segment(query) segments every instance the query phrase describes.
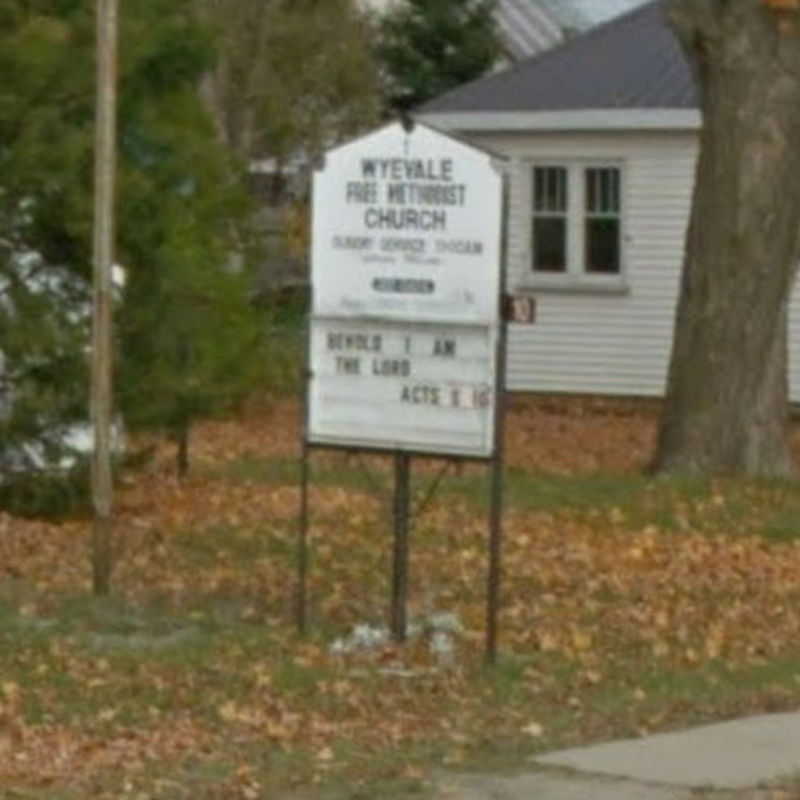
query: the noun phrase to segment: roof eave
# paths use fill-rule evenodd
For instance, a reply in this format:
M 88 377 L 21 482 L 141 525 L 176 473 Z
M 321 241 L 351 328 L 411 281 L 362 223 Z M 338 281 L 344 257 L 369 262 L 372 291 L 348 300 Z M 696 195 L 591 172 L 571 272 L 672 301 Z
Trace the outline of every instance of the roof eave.
M 701 112 L 697 109 L 639 109 L 593 109 L 550 111 L 433 111 L 420 113 L 414 116 L 419 121 L 446 131 L 477 132 L 613 131 L 638 130 L 699 130 L 702 124 Z

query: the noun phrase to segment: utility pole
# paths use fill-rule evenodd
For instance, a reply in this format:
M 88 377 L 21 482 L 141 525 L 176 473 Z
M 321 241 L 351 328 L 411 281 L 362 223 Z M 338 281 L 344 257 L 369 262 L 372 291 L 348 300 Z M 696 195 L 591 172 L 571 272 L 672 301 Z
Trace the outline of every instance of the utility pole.
M 94 523 L 92 537 L 92 554 L 93 590 L 96 595 L 107 595 L 110 590 L 113 522 L 112 515 L 113 488 L 111 458 L 112 394 L 112 268 L 114 257 L 114 211 L 116 156 L 116 103 L 118 20 L 118 0 L 97 0 L 97 88 L 95 154 L 95 194 L 93 250 L 93 311 L 91 369 L 91 410 L 94 439 L 92 467 L 92 496 L 94 511 Z

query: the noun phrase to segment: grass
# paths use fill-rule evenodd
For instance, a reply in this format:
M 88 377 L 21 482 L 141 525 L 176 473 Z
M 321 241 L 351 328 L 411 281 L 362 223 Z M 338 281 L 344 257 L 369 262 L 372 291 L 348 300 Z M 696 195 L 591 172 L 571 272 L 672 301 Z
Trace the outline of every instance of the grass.
M 655 526 L 665 531 L 698 530 L 759 535 L 770 541 L 782 542 L 800 539 L 800 486 L 790 481 L 751 481 L 732 479 L 713 480 L 694 476 L 650 477 L 634 473 L 603 473 L 568 475 L 533 473 L 512 466 L 505 469 L 504 502 L 507 508 L 522 512 L 557 513 L 597 517 L 611 511 L 631 527 Z M 316 487 L 338 487 L 369 494 L 386 503 L 391 499 L 391 473 L 387 461 L 373 458 L 359 459 L 351 455 L 332 455 L 328 453 L 319 458 L 312 474 L 312 485 Z M 246 457 L 213 471 L 214 477 L 237 484 L 296 485 L 300 474 L 298 460 L 274 457 L 267 458 Z M 485 512 L 489 502 L 487 472 L 481 467 L 469 467 L 461 474 L 446 473 L 438 488 L 442 495 L 463 498 Z M 413 477 L 414 496 L 418 506 L 426 499 L 437 478 L 429 473 Z
M 503 657 L 495 669 L 487 671 L 476 663 L 463 678 L 461 691 L 474 693 L 486 722 L 462 743 L 436 738 L 370 753 L 345 736 L 331 739 L 331 766 L 319 773 L 314 751 L 235 742 L 217 743 L 213 758 L 148 764 L 146 773 L 131 778 L 131 785 L 158 799 L 234 797 L 214 788 L 242 783 L 241 763 L 248 763 L 247 778 L 259 791 L 292 784 L 298 776 L 316 773 L 321 783 L 312 797 L 354 800 L 361 798 L 424 798 L 428 789 L 423 772 L 430 763 L 465 770 L 512 770 L 524 765 L 535 752 L 584 742 L 701 722 L 796 701 L 800 669 L 800 652 L 755 666 L 731 669 L 719 661 L 683 670 L 647 668 L 640 661 L 599 686 L 575 689 L 581 665 L 555 654 Z M 352 680 L 339 666 L 299 661 L 290 654 L 280 655 L 286 643 L 247 623 L 215 622 L 210 612 L 199 622 L 197 613 L 181 618 L 161 612 L 72 598 L 42 627 L 3 608 L 0 614 L 0 643 L 5 654 L 13 647 L 26 655 L 14 666 L 5 655 L 3 679 L 25 686 L 24 716 L 28 725 L 57 724 L 81 727 L 112 738 L 125 728 L 147 729 L 156 717 L 171 718 L 190 706 L 196 725 L 216 726 L 226 702 L 244 710 L 254 698 L 253 664 L 270 664 L 269 689 L 286 702 L 324 710 L 331 719 L 350 713 L 346 696 L 332 702 L 329 686 L 333 681 Z M 395 690 L 370 666 L 359 679 L 362 700 Z M 99 772 L 94 775 L 98 796 L 111 796 L 120 789 L 117 774 Z M 528 717 L 547 723 L 545 736 L 535 740 L 521 731 Z M 82 798 L 85 787 L 73 792 L 57 790 L 18 795 L 40 798 Z M 550 688 L 542 693 L 531 690 L 530 669 L 549 675 Z M 458 718 L 458 697 L 444 696 L 437 712 Z M 516 724 L 495 728 L 496 717 L 508 714 Z M 175 638 L 175 631 L 190 631 L 188 638 Z M 113 708 L 113 718 L 103 718 Z
M 382 623 L 389 597 L 391 476 L 387 460 L 322 453 L 314 455 L 311 542 L 312 634 L 301 640 L 294 631 L 295 536 L 298 464 L 280 455 L 211 459 L 190 482 L 140 479 L 122 499 L 122 522 L 130 554 L 119 566 L 113 598 L 87 597 L 85 555 L 76 554 L 76 542 L 88 532 L 78 520 L 61 526 L 8 529 L 1 555 L 16 577 L 0 580 L 0 775 L 19 797 L 54 800 L 138 796 L 159 800 L 279 797 L 291 789 L 322 800 L 427 798 L 430 769 L 518 769 L 546 750 L 755 712 L 795 707 L 800 699 L 800 619 L 800 573 L 795 544 L 800 538 L 800 489 L 791 483 L 647 478 L 628 470 L 557 474 L 510 463 L 506 475 L 505 567 L 500 661 L 492 670 L 483 664 L 487 481 L 481 466 L 449 472 L 412 533 L 411 615 L 446 609 L 458 615 L 466 632 L 457 640 L 455 667 L 440 666 L 424 639 L 344 656 L 331 655 L 329 645 L 359 622 Z M 425 499 L 438 474 L 428 463 L 415 467 L 415 502 Z M 2 725 L 12 732 L 14 748 L 31 761 L 6 757 Z

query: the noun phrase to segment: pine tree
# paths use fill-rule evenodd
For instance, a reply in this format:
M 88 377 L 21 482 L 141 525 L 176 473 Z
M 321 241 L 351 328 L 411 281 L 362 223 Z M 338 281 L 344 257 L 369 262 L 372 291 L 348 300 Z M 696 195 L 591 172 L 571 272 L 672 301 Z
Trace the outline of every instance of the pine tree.
M 386 104 L 393 111 L 406 111 L 441 93 L 482 75 L 496 63 L 502 52 L 493 16 L 494 0 L 403 0 L 381 19 L 377 59 L 382 64 Z
M 120 409 L 129 423 L 175 427 L 175 406 L 186 407 L 187 384 L 203 402 L 183 413 L 183 426 L 198 406 L 204 411 L 228 397 L 232 374 L 239 368 L 230 353 L 255 338 L 256 322 L 248 305 L 244 277 L 231 269 L 231 255 L 243 249 L 243 222 L 248 212 L 242 176 L 219 143 L 196 90 L 201 77 L 212 67 L 215 54 L 211 34 L 191 14 L 191 0 L 126 0 L 122 8 L 119 123 L 118 259 L 129 277 L 117 314 L 117 386 Z M 92 188 L 94 104 L 94 6 L 81 0 L 0 0 L 0 199 L 0 347 L 3 383 L 0 404 L 0 477 L 26 453 L 44 447 L 55 464 L 65 446 L 61 433 L 78 420 L 87 420 L 86 363 Z M 191 342 L 190 356 L 178 342 Z

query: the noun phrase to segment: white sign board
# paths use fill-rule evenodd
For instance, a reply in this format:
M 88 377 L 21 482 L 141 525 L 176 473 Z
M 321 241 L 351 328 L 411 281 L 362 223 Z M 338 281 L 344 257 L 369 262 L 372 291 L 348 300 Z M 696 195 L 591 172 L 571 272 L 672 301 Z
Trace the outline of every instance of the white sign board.
M 502 178 L 489 154 L 419 124 L 409 133 L 399 122 L 328 153 L 324 168 L 314 176 L 312 265 L 313 315 L 497 324 L 500 271 L 501 201 Z
M 494 452 L 496 353 L 499 316 L 502 180 L 491 155 L 419 124 L 409 131 L 397 122 L 327 154 L 324 168 L 315 175 L 313 201 L 311 363 L 308 436 L 310 443 L 479 457 L 488 457 Z
M 486 326 L 439 325 L 431 323 L 410 326 L 397 322 L 314 318 L 311 325 L 311 367 L 313 378 L 310 391 L 309 424 L 312 441 L 326 444 L 489 457 L 493 451 L 495 340 L 493 330 Z

